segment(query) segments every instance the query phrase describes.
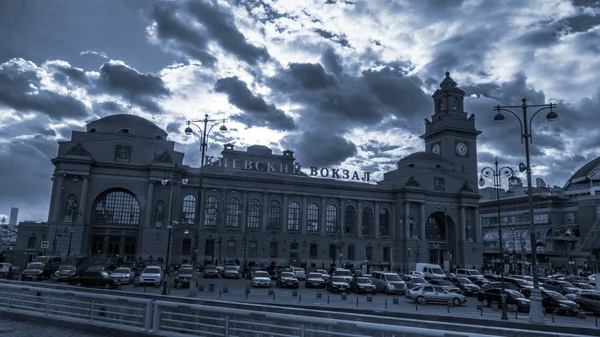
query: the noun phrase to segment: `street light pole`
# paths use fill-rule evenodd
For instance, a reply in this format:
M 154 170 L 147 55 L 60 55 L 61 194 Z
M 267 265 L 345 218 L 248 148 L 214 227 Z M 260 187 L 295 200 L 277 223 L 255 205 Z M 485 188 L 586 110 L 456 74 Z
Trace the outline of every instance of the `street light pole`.
M 521 138 L 521 142 L 525 144 L 525 148 L 526 164 L 519 163 L 519 169 L 521 172 L 526 171 L 527 179 L 528 204 L 529 214 L 530 237 L 531 251 L 531 265 L 533 277 L 533 284 L 534 288 L 531 292 L 530 323 L 544 324 L 544 319 L 542 311 L 542 301 L 537 269 L 537 262 L 536 241 L 534 221 L 533 189 L 532 184 L 532 175 L 530 157 L 530 143 L 532 143 L 532 132 L 531 123 L 534 117 L 541 111 L 548 109 L 551 110 L 546 114 L 546 119 L 550 122 L 555 121 L 558 117 L 557 113 L 552 110 L 557 106 L 553 103 L 528 106 L 524 97 L 520 106 L 497 106 L 493 109 L 497 112 L 493 119 L 499 123 L 503 122 L 505 118 L 501 111 L 505 111 L 510 113 L 516 117 L 520 124 Z M 528 107 L 539 107 L 539 109 L 528 119 L 527 112 Z M 521 108 L 522 112 L 522 117 L 510 109 Z
M 200 131 L 200 143 L 201 157 L 198 193 L 198 209 L 199 213 L 203 202 L 202 197 L 204 172 L 205 156 L 208 138 L 211 130 L 216 126 L 222 124 L 219 131 L 227 131 L 227 128 L 224 124 L 227 119 L 217 120 L 209 119 L 209 115 L 205 113 L 205 117 L 203 120 L 195 121 L 187 121 L 187 126 L 184 131 L 187 136 L 192 135 L 194 132 L 191 127 L 192 125 Z M 198 253 L 192 263 L 194 267 L 190 284 L 188 297 L 197 297 L 198 279 Z M 195 225 L 196 227 L 195 231 L 198 235 L 194 235 L 194 249 L 197 250 L 199 246 L 199 237 L 198 229 L 203 218 L 202 214 L 199 214 L 198 219 L 198 224 Z M 209 128 L 208 123 L 214 123 Z
M 71 218 L 71 224 L 69 242 L 67 254 L 67 256 L 70 256 L 71 252 L 72 242 L 74 229 L 75 219 L 78 213 L 78 207 L 77 203 L 75 203 L 70 207 L 69 211 Z
M 481 176 L 479 180 L 479 184 L 482 188 L 485 184 L 483 177 L 490 178 L 488 177 L 493 177 L 494 187 L 496 190 L 497 212 L 498 228 L 498 237 L 499 251 L 501 263 L 501 287 L 502 309 L 501 320 L 508 320 L 507 312 L 504 274 L 505 272 L 505 260 L 503 242 L 503 238 L 501 218 L 500 196 L 501 182 L 502 177 L 514 179 L 514 172 L 512 168 L 506 166 L 499 168 L 497 156 L 494 163 L 494 168 L 488 167 L 484 167 L 481 171 Z

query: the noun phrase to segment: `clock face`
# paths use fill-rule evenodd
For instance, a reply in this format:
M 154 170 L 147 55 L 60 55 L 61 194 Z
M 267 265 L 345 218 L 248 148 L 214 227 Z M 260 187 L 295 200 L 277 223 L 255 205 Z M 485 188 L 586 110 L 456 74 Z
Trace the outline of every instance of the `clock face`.
M 441 148 L 440 144 L 434 144 L 432 147 L 432 153 L 437 154 L 439 155 L 441 152 Z
M 462 142 L 458 142 L 457 144 L 456 142 L 456 153 L 460 156 L 466 156 L 468 153 L 468 148 L 466 143 Z

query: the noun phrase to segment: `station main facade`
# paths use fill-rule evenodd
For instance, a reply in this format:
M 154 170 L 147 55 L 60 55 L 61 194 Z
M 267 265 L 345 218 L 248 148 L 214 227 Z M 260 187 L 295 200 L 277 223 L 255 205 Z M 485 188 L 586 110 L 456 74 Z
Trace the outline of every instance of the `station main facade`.
M 447 74 L 433 97 L 434 116 L 425 120 L 424 151 L 411 154 L 399 160 L 395 170 L 384 173 L 382 180 L 374 183 L 368 173 L 348 171 L 336 168 L 300 167 L 291 150 L 278 154 L 263 146 L 252 146 L 240 151 L 231 144 L 225 144 L 219 158 L 206 157 L 204 171 L 183 164 L 184 154 L 175 150 L 175 143 L 167 139 L 167 133 L 148 120 L 132 115 L 113 115 L 88 123 L 86 132 L 73 131 L 71 140 L 60 142 L 58 156 L 53 159 L 55 168 L 49 217 L 44 235 L 49 244 L 45 254 L 118 256 L 130 259 L 166 258 L 169 237 L 171 239 L 170 262 L 175 264 L 188 262 L 197 257 L 198 261 L 251 261 L 284 264 L 305 262 L 309 266 L 319 267 L 348 262 L 372 270 L 411 270 L 419 261 L 440 264 L 447 271 L 453 266 L 480 267 L 482 263 L 482 232 L 479 222 L 479 205 L 477 159 L 477 135 L 474 117 L 464 112 L 463 99 L 465 94 Z

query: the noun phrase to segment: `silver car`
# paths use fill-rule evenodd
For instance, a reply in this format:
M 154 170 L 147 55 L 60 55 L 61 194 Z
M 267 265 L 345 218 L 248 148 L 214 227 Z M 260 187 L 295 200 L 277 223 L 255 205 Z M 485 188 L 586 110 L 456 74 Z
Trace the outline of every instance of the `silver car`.
M 131 268 L 121 267 L 120 267 L 116 269 L 110 274 L 110 278 L 116 283 L 125 284 L 133 283 L 135 277 L 135 273 L 133 272 Z
M 463 304 L 467 302 L 467 298 L 463 295 L 455 293 L 451 293 L 442 287 L 438 286 L 428 285 L 416 287 L 407 291 L 406 298 L 410 300 L 413 300 L 419 304 L 434 303 L 446 304 L 451 302 L 455 306 Z
M 298 268 L 294 267 L 292 272 L 293 272 L 298 280 L 302 281 L 306 280 L 306 274 L 304 269 L 302 268 Z

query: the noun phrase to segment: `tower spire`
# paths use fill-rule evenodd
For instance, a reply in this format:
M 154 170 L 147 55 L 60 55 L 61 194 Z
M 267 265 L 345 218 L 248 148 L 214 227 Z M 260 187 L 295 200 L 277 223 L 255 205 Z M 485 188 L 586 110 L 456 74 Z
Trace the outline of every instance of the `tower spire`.
M 132 93 L 131 96 L 129 110 L 129 114 L 132 114 L 132 110 L 133 104 L 134 95 Z

